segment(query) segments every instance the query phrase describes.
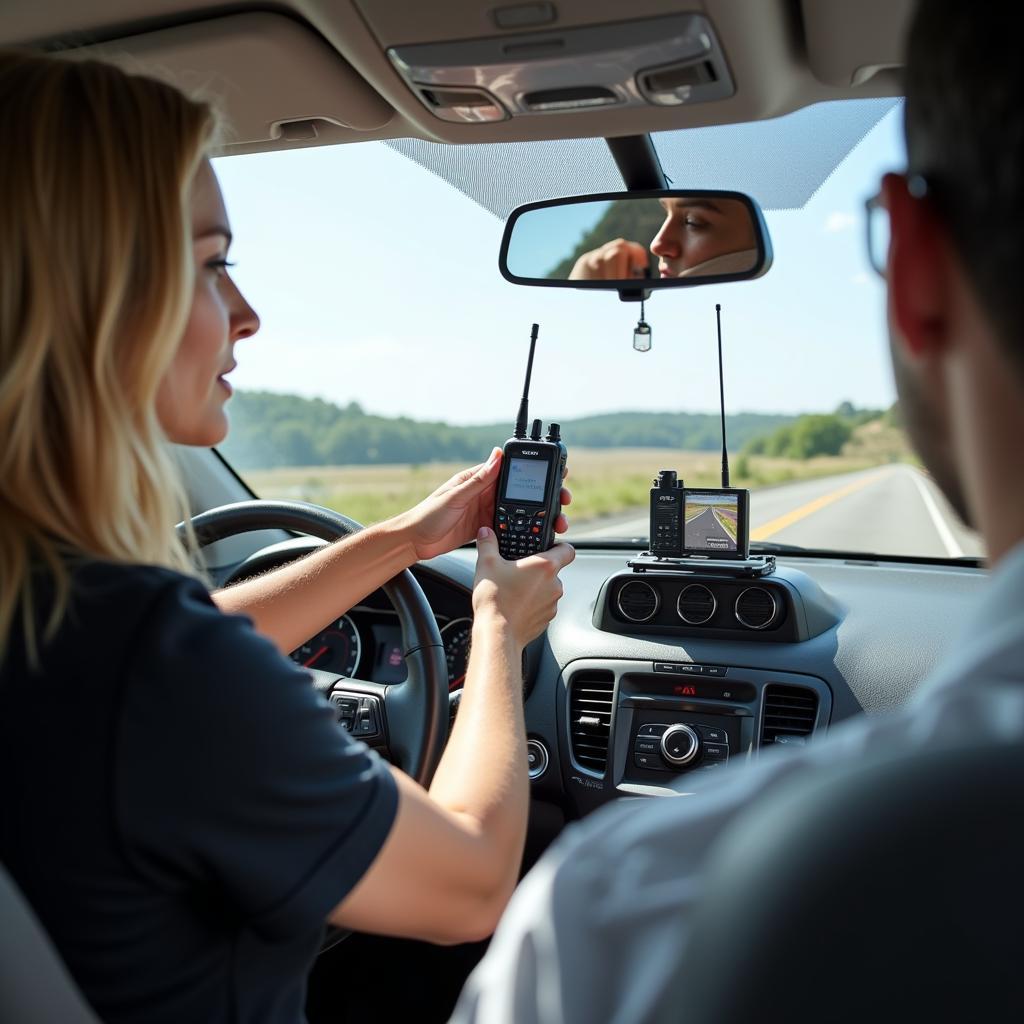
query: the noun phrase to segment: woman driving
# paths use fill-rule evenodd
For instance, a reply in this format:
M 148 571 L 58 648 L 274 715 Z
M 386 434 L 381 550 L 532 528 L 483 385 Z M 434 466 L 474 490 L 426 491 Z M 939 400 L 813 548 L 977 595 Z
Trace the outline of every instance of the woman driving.
M 215 445 L 223 439 L 236 349 L 260 324 L 229 276 L 230 223 L 208 155 L 217 138 L 214 112 L 165 84 L 101 63 L 0 52 L 0 255 L 0 754 L 0 858 L 34 908 L 89 1001 L 105 1021 L 300 1021 L 307 972 L 327 925 L 450 943 L 489 935 L 515 884 L 525 835 L 528 795 L 521 690 L 521 651 L 551 621 L 562 589 L 557 574 L 574 556 L 566 544 L 514 563 L 502 560 L 490 529 L 501 452 L 454 477 L 410 511 L 273 572 L 211 594 L 173 526 L 189 514 L 169 445 Z M 472 649 L 458 721 L 428 792 L 342 731 L 331 708 L 286 654 L 407 566 L 477 538 Z

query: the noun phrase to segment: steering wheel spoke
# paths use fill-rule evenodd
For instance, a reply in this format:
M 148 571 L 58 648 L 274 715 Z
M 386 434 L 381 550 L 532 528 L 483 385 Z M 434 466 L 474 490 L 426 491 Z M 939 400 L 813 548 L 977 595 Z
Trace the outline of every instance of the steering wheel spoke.
M 329 702 L 335 707 L 339 725 L 354 737 L 374 746 L 387 745 L 386 708 L 385 699 L 389 685 L 355 678 L 337 677 L 326 694 Z

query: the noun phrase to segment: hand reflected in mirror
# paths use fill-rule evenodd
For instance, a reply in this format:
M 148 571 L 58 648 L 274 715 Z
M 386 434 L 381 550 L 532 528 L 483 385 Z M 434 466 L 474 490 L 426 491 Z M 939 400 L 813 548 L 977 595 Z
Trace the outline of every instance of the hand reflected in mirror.
M 619 238 L 608 242 L 596 249 L 582 254 L 576 261 L 569 275 L 569 280 L 620 280 L 630 278 L 643 279 L 647 274 L 649 263 L 649 255 L 645 245 Z

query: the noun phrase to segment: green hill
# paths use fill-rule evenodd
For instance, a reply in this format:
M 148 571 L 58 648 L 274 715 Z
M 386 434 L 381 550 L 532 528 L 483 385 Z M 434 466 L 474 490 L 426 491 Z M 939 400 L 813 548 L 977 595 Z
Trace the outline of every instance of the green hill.
M 473 462 L 509 437 L 511 423 L 505 422 L 475 426 L 455 426 L 441 422 L 419 421 L 404 417 L 392 418 L 368 414 L 355 402 L 343 407 L 326 401 L 261 391 L 238 391 L 229 406 L 231 433 L 221 450 L 237 469 L 267 469 L 289 466 L 398 464 L 438 462 Z M 666 448 L 684 451 L 715 451 L 721 446 L 718 414 L 688 413 L 617 412 L 562 422 L 562 434 L 568 445 L 592 448 Z M 798 417 L 774 414 L 740 413 L 726 417 L 730 448 L 737 451 L 754 440 L 793 423 Z
M 888 410 L 858 409 L 848 402 L 843 402 L 834 413 L 802 415 L 768 433 L 752 437 L 743 446 L 744 454 L 805 460 L 817 456 L 835 456 L 841 454 L 870 456 L 881 461 L 904 460 L 909 453 L 906 437 L 898 422 L 898 409 L 895 405 Z

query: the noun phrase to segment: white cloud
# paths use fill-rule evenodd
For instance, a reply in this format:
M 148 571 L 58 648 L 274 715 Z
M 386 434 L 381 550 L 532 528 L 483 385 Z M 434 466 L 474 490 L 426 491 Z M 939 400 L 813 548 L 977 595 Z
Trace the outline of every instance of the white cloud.
M 833 233 L 844 231 L 850 229 L 856 224 L 857 218 L 851 214 L 834 210 L 827 218 L 825 222 L 824 229 L 826 232 Z

